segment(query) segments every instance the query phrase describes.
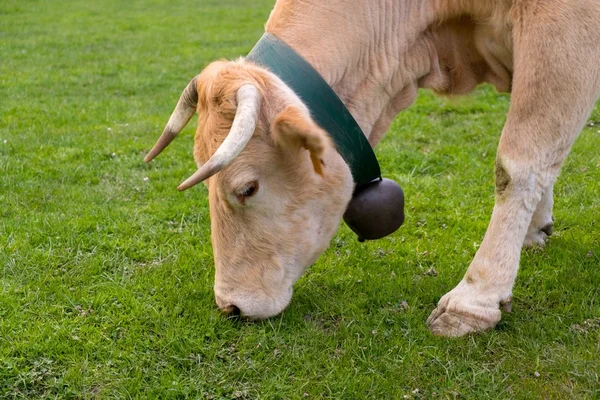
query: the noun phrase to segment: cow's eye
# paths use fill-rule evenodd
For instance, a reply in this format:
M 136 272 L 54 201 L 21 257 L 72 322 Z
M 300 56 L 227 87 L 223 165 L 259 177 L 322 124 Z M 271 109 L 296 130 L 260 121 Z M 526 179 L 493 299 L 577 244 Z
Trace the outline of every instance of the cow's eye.
M 258 181 L 253 181 L 246 184 L 235 190 L 235 194 L 239 201 L 243 204 L 245 203 L 245 200 L 253 196 L 257 193 L 259 186 Z

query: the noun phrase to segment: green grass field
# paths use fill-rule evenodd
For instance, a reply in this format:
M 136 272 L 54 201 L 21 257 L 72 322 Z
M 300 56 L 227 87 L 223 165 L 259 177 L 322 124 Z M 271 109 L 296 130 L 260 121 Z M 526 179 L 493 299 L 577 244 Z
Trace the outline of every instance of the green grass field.
M 493 332 L 454 340 L 432 337 L 424 323 L 440 297 L 459 281 L 483 237 L 493 205 L 493 161 L 510 98 L 484 86 L 469 98 L 449 101 L 423 91 L 414 106 L 399 116 L 377 150 L 385 174 L 401 183 L 407 195 L 407 222 L 394 236 L 360 245 L 348 228 L 342 225 L 330 248 L 296 285 L 293 301 L 283 315 L 257 324 L 227 319 L 219 313 L 213 301 L 213 270 L 207 195 L 203 185 L 180 194 L 175 187 L 195 169 L 191 153 L 193 122 L 157 161 L 147 165 L 141 161 L 162 130 L 185 84 L 211 60 L 245 55 L 260 36 L 274 0 L 126 1 L 2 0 L 0 10 L 0 398 L 196 398 L 219 399 L 292 398 L 401 399 L 405 398 L 598 399 L 600 390 L 600 106 L 580 136 L 556 186 L 555 233 L 544 251 L 524 251 L 514 294 L 514 307 Z

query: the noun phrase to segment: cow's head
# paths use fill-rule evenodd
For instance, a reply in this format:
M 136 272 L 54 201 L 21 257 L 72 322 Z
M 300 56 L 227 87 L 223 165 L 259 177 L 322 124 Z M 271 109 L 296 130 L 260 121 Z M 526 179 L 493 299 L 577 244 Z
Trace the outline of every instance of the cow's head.
M 194 157 L 199 169 L 178 188 L 182 190 L 204 181 L 208 188 L 213 249 L 216 269 L 214 290 L 217 306 L 227 313 L 238 312 L 243 316 L 256 319 L 265 318 L 278 314 L 287 306 L 292 296 L 293 284 L 329 245 L 352 195 L 353 183 L 350 171 L 326 133 L 312 119 L 306 106 L 282 81 L 266 70 L 242 60 L 233 62 L 218 61 L 211 64 L 186 87 L 160 139 L 145 159 L 150 161 L 164 149 L 197 111 L 199 115 L 194 148 Z

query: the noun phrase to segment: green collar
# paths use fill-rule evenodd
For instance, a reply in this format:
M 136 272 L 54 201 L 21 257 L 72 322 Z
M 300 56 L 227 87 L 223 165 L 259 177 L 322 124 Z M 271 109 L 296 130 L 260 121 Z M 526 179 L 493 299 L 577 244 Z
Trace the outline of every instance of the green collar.
M 357 187 L 381 178 L 381 173 L 379 165 L 373 150 L 358 124 L 338 96 L 313 67 L 303 58 L 284 42 L 270 33 L 265 33 L 245 59 L 267 68 L 276 75 L 294 91 L 309 109 L 313 118 L 333 139 L 339 152 L 350 168 L 355 183 Z

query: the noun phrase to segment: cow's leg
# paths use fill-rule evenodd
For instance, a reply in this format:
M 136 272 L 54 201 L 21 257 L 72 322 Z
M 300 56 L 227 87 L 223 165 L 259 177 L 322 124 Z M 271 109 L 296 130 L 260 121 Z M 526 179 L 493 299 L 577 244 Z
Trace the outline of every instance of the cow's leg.
M 524 242 L 524 247 L 532 248 L 533 247 L 544 247 L 545 244 L 548 238 L 553 232 L 553 218 L 552 214 L 553 200 L 553 185 L 551 185 L 544 190 L 542 197 L 532 217 Z
M 521 249 L 534 214 L 545 192 L 552 187 L 565 157 L 588 116 L 599 93 L 600 79 L 598 72 L 600 34 L 596 28 L 597 6 L 586 3 L 595 10 L 570 16 L 579 20 L 578 24 L 572 24 L 569 17 L 558 20 L 540 15 L 544 9 L 535 10 L 539 13 L 532 18 L 522 17 L 520 26 L 515 26 L 515 71 L 511 104 L 499 145 L 496 164 L 496 200 L 490 223 L 481 245 L 461 282 L 440 300 L 438 306 L 428 318 L 428 324 L 434 335 L 459 336 L 472 332 L 493 328 L 501 318 L 500 305 L 506 310 L 510 305 L 512 289 L 518 270 Z M 543 205 L 539 215 L 549 216 Z

